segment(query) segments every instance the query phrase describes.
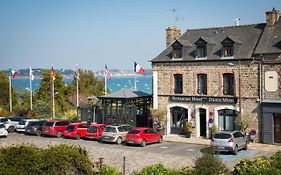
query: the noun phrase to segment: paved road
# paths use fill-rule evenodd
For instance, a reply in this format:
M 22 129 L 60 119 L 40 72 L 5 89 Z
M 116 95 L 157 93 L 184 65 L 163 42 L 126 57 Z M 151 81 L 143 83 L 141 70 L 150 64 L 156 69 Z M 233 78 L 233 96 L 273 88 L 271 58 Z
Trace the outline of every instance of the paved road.
M 8 145 L 15 144 L 27 143 L 36 145 L 40 147 L 46 147 L 49 145 L 62 144 L 60 143 L 76 144 L 86 148 L 88 150 L 93 161 L 96 161 L 98 158 L 103 157 L 106 164 L 110 164 L 120 169 L 121 171 L 123 164 L 122 160 L 125 155 L 126 159 L 126 170 L 127 174 L 131 173 L 132 171 L 137 170 L 144 166 L 152 164 L 161 163 L 169 167 L 173 167 L 178 168 L 185 166 L 194 166 L 194 159 L 201 156 L 200 151 L 204 146 L 200 145 L 181 143 L 168 142 L 164 142 L 160 144 L 152 144 L 145 147 L 135 146 L 129 146 L 113 144 L 100 143 L 96 141 L 82 140 L 66 139 L 62 138 L 30 136 L 22 134 L 16 133 L 10 133 L 8 138 L 0 138 L 0 146 L 4 146 Z M 246 151 L 240 151 L 237 156 L 232 155 L 228 154 L 222 154 L 218 156 L 231 168 L 239 159 L 249 157 L 253 157 L 261 154 L 260 152 L 251 150 Z

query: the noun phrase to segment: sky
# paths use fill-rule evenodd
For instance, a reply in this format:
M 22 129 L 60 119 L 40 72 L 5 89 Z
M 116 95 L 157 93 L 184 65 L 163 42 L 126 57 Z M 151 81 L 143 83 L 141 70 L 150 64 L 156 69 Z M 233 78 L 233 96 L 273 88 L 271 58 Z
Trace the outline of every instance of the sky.
M 80 68 L 99 71 L 104 69 L 104 65 L 107 64 L 108 69 L 126 69 L 133 70 L 134 61 L 146 69 L 151 69 L 151 60 L 162 52 L 165 48 L 166 27 L 175 25 L 179 27 L 182 33 L 189 29 L 229 26 L 233 26 L 236 18 L 240 18 L 240 25 L 252 24 L 265 22 L 265 12 L 270 10 L 274 7 L 281 11 L 281 0 L 234 0 L 230 1 L 222 0 L 0 0 L 0 70 L 5 70 L 9 68 L 18 69 L 24 69 L 29 67 L 36 68 L 49 68 L 53 66 L 57 69 L 75 69 L 76 65 Z

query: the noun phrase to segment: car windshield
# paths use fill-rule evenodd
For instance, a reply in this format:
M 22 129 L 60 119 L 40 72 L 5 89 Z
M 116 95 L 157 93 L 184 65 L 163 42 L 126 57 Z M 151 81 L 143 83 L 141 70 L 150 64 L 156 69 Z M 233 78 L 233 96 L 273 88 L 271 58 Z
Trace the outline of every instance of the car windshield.
M 0 121 L 1 122 L 5 122 L 9 120 L 5 118 L 1 118 Z
M 70 132 L 73 131 L 74 131 L 75 127 L 74 125 L 70 125 L 66 127 L 66 130 Z
M 19 125 L 25 125 L 26 121 L 25 120 L 21 120 L 19 123 Z
M 214 138 L 217 139 L 227 139 L 231 138 L 231 134 L 223 133 L 219 133 L 215 134 Z
M 116 130 L 116 128 L 112 127 L 105 127 L 104 132 L 109 132 L 114 133 L 118 132 Z
M 53 126 L 54 122 L 48 122 L 44 125 L 47 126 Z
M 139 134 L 141 132 L 138 130 L 131 130 L 127 133 L 132 134 Z

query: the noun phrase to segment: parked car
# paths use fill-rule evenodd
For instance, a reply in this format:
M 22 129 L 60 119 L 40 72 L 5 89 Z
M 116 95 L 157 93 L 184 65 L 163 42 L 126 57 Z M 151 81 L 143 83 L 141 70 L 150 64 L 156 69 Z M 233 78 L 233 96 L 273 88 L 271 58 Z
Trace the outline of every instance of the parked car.
M 105 127 L 108 125 L 106 124 L 91 124 L 87 129 L 86 133 L 85 138 L 90 139 L 100 140 L 100 138 L 103 132 Z
M 66 128 L 70 123 L 70 121 L 64 120 L 51 120 L 47 122 L 43 125 L 42 130 L 42 135 L 44 135 L 60 137 L 64 134 L 63 133 L 66 129 Z
M 11 117 L 6 117 L 11 120 L 15 125 L 16 127 L 19 123 L 19 122 L 25 119 L 26 119 L 26 117 L 20 116 L 9 116 Z
M 88 123 L 81 122 L 77 123 L 71 123 L 67 126 L 65 131 L 63 132 L 63 136 L 66 138 L 72 138 L 79 139 L 85 137 L 87 130 L 87 128 L 91 125 Z
M 37 121 L 33 121 L 29 122 L 25 129 L 24 133 L 27 134 L 40 136 L 42 132 L 42 127 L 46 122 L 47 124 L 47 120 L 41 120 Z
M 38 119 L 23 119 L 22 121 L 21 119 L 16 127 L 16 131 L 19 132 L 24 132 L 26 127 L 27 126 L 29 122 L 34 121 L 38 121 Z
M 243 149 L 247 150 L 247 136 L 245 136 L 242 132 L 238 131 L 218 131 L 214 136 L 214 137 L 211 142 L 211 146 L 215 148 L 218 151 L 225 151 L 230 152 L 236 155 L 237 154 L 239 150 Z
M 4 124 L 0 124 L 0 137 L 7 137 L 8 136 L 8 132 L 5 128 Z
M 132 126 L 130 125 L 125 124 L 123 125 L 109 125 L 105 127 L 100 140 L 102 142 L 116 142 L 114 143 L 121 144 L 125 139 L 126 135 L 131 128 L 132 130 Z
M 138 128 L 132 128 L 127 134 L 125 139 L 125 143 L 128 144 L 133 144 L 140 145 L 143 147 L 147 145 L 147 144 L 154 143 L 161 143 L 163 138 L 162 137 L 161 133 L 156 131 L 155 129 L 151 128 L 140 128 L 136 127 Z
M 9 132 L 14 132 L 16 129 L 16 124 L 9 119 L 10 118 L 0 117 L 0 124 L 3 124 L 4 125 L 6 130 Z

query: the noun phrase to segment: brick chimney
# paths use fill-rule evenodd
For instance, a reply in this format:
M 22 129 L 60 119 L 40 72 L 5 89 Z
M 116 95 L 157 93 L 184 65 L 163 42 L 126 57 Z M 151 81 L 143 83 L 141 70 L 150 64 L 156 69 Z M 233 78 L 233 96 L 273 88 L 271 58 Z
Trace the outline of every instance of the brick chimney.
M 181 32 L 179 28 L 175 26 L 171 27 L 167 27 L 166 30 L 166 47 L 170 46 L 175 40 L 181 36 L 181 35 L 180 31 Z
M 270 27 L 274 26 L 275 22 L 278 21 L 278 20 L 281 15 L 280 11 L 275 9 L 274 7 L 272 10 L 273 11 L 267 11 L 266 14 L 266 24 L 269 28 Z

